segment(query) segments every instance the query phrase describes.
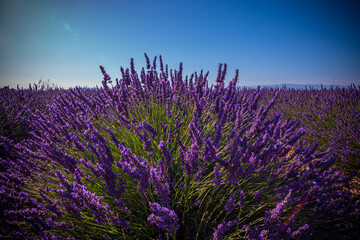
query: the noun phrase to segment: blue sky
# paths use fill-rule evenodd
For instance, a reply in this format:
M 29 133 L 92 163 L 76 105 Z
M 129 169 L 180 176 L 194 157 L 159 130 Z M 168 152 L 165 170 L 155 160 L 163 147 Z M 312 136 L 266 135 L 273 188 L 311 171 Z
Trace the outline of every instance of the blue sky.
M 75 85 L 92 87 L 101 84 L 102 76 L 98 65 L 103 65 L 113 79 L 120 76 L 119 66 L 128 67 L 132 56 L 135 60 L 135 65 L 138 72 L 145 64 L 144 51 L 151 57 L 161 54 L 165 63 L 172 68 L 178 68 L 179 62 L 183 62 L 185 75 L 202 69 L 210 71 L 209 80 L 213 83 L 216 78 L 218 63 L 228 63 L 227 82 L 232 79 L 237 67 L 240 72 L 238 85 L 252 86 L 256 85 L 289 83 L 290 84 L 360 84 L 360 4 L 355 1 L 315 1 L 246 0 L 231 1 L 223 0 L 193 1 L 121 0 L 116 1 L 42 0 L 0 0 L 0 87 L 8 85 L 14 88 L 18 84 L 25 87 L 41 79 L 51 81 L 59 86 L 70 87 Z

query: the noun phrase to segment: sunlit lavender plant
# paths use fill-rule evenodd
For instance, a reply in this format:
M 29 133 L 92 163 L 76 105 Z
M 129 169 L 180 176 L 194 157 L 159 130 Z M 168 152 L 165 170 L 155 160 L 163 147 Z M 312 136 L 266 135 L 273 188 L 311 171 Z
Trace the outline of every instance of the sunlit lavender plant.
M 160 236 L 170 239 L 213 239 L 235 238 L 268 239 L 291 238 L 300 239 L 308 236 L 312 221 L 322 221 L 317 212 L 325 211 L 335 197 L 338 201 L 328 213 L 353 210 L 352 199 L 345 194 L 339 195 L 337 187 L 343 186 L 344 180 L 332 166 L 336 158 L 328 154 L 316 152 L 316 146 L 303 146 L 299 140 L 305 132 L 290 120 L 283 121 L 280 115 L 270 118 L 266 115 L 274 105 L 276 97 L 267 104 L 259 105 L 260 90 L 237 90 L 238 72 L 225 88 L 226 64 L 220 64 L 216 84 L 210 87 L 206 75 L 201 71 L 183 79 L 181 63 L 178 70 L 168 70 L 159 56 L 160 70 L 156 66 L 157 57 L 152 64 L 145 54 L 147 65 L 138 75 L 131 58 L 130 69 L 121 69 L 122 78 L 112 82 L 104 67 L 99 67 L 104 76 L 102 87 L 94 89 L 76 88 L 61 92 L 55 101 L 48 105 L 48 112 L 35 111 L 30 116 L 32 130 L 30 138 L 16 145 L 5 137 L 0 140 L 6 152 L 12 153 L 11 162 L 1 161 L 6 168 L 0 179 L 4 190 L 1 194 L 1 203 L 7 203 L 4 221 L 9 226 L 16 226 L 31 236 L 48 237 L 54 235 L 62 237 L 88 238 L 155 239 Z M 5 236 L 10 238 L 18 234 L 7 227 Z M 5 190 L 14 190 L 14 194 L 10 197 L 5 194 Z M 19 190 L 13 187 L 19 181 Z M 19 204 L 24 204 L 18 212 Z M 346 201 L 348 205 L 340 206 Z

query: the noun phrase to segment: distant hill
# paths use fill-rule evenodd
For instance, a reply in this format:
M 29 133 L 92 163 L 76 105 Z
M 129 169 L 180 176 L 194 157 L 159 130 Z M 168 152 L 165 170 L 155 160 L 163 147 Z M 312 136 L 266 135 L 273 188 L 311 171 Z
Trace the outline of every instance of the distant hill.
M 342 85 L 329 85 L 313 84 L 309 84 L 305 85 L 301 84 L 275 84 L 271 85 L 260 85 L 261 88 L 282 88 L 287 87 L 285 88 L 300 89 L 311 89 L 309 88 L 316 89 L 321 89 L 321 87 L 324 89 L 337 88 L 347 88 L 350 86 Z M 240 88 L 257 88 L 257 86 L 240 86 Z

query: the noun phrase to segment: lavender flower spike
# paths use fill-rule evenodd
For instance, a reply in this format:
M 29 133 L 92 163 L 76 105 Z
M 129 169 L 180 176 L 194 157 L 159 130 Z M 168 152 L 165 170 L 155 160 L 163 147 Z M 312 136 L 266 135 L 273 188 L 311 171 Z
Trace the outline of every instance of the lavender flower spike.
M 172 158 L 170 152 L 167 148 L 165 144 L 164 145 L 164 141 L 160 141 L 160 144 L 158 146 L 161 151 L 162 152 L 165 159 L 165 162 L 168 167 L 172 161 Z
M 179 221 L 177 216 L 175 212 L 165 207 L 161 207 L 161 205 L 157 203 L 148 202 L 151 208 L 151 210 L 156 213 L 154 214 L 155 213 L 150 214 L 147 220 L 152 224 L 154 224 L 158 227 L 162 229 L 167 231 L 166 234 L 169 235 L 175 235 L 175 234 L 179 227 L 178 221 Z
M 234 197 L 234 193 L 233 191 L 230 195 L 230 196 L 226 204 L 225 209 L 227 212 L 231 212 L 235 207 L 235 202 L 234 204 L 235 199 Z
M 236 220 L 232 221 L 225 222 L 227 221 L 225 221 L 217 226 L 217 228 L 213 234 L 213 239 L 216 240 L 222 240 L 223 238 L 224 233 L 228 232 L 231 228 L 239 222 L 239 220 Z

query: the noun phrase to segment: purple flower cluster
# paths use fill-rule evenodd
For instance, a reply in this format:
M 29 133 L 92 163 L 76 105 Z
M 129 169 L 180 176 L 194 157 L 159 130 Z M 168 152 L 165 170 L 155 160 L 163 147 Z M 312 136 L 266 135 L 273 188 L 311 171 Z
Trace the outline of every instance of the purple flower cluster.
M 169 206 L 170 202 L 170 197 L 169 199 L 170 193 L 169 176 L 166 170 L 166 165 L 159 160 L 159 166 L 157 166 L 151 167 L 149 180 L 153 186 L 155 190 L 155 192 L 159 199 L 161 203 L 165 206 Z
M 133 155 L 131 149 L 130 149 L 124 145 L 120 147 L 121 151 L 121 156 L 120 160 L 116 164 L 117 167 L 120 168 L 129 176 L 135 181 L 139 182 L 138 190 L 144 195 L 148 194 L 147 193 L 147 189 L 149 184 L 149 164 L 147 160 L 143 158 L 140 157 L 140 158 L 135 155 Z
M 239 222 L 239 220 L 235 220 L 233 221 L 225 221 L 217 226 L 217 227 L 214 233 L 213 234 L 213 239 L 216 240 L 222 240 L 224 236 L 225 233 L 227 232 L 235 225 Z
M 235 202 L 233 201 L 235 201 L 234 197 L 234 193 L 233 191 L 230 195 L 229 199 L 227 201 L 225 207 L 225 209 L 227 212 L 231 212 L 235 207 Z
M 165 160 L 165 164 L 168 166 L 170 165 L 172 161 L 172 157 L 170 151 L 169 151 L 164 143 L 164 141 L 160 141 L 160 143 L 158 147 L 161 151 L 163 155 Z
M 346 158 L 356 164 L 358 152 L 358 104 L 348 100 L 333 102 L 330 98 L 359 99 L 359 89 L 353 87 L 347 90 L 313 91 L 298 92 L 293 90 L 249 89 L 237 89 L 238 73 L 225 87 L 226 64 L 220 64 L 215 84 L 209 86 L 208 73 L 196 73 L 183 77 L 182 62 L 177 70 L 169 70 L 160 57 L 152 61 L 145 55 L 147 65 L 137 74 L 132 58 L 128 69 L 120 68 L 122 78 L 111 80 L 104 67 L 100 67 L 104 79 L 100 88 L 48 89 L 0 89 L 0 170 L 0 215 L 1 235 L 11 239 L 60 239 L 55 235 L 63 230 L 62 236 L 81 238 L 105 238 L 109 237 L 143 239 L 166 235 L 180 239 L 240 237 L 251 239 L 307 239 L 311 230 L 317 235 L 316 227 L 323 226 L 330 222 L 338 225 L 341 231 L 348 228 L 358 232 L 359 208 L 359 194 L 353 191 L 356 172 L 345 175 L 336 169 L 338 158 L 331 151 L 344 152 L 340 159 Z M 331 130 L 330 151 L 317 151 L 322 145 L 304 141 L 309 134 L 321 138 L 327 128 L 318 119 L 328 119 L 330 115 L 340 130 Z M 294 111 L 307 108 L 306 101 L 322 101 L 324 106 L 321 112 L 313 110 L 298 112 L 300 122 L 277 113 L 286 108 L 284 100 L 292 103 Z M 347 105 L 344 116 L 334 108 Z
M 265 212 L 264 224 L 265 226 L 261 231 L 257 226 L 254 231 L 249 234 L 251 240 L 252 239 L 303 239 L 307 237 L 309 233 L 309 226 L 306 224 L 299 228 L 294 231 L 290 228 L 294 225 L 292 220 L 283 222 L 281 217 L 286 206 L 291 201 L 290 197 L 292 192 L 291 189 L 288 194 L 285 196 L 284 200 L 278 203 L 274 209 L 270 211 Z
M 178 229 L 179 227 L 178 221 L 179 221 L 177 216 L 175 212 L 165 207 L 162 207 L 160 204 L 156 203 L 149 202 L 150 207 L 153 212 L 155 212 L 155 215 L 154 213 L 150 214 L 150 215 L 147 220 L 152 224 L 154 224 L 158 227 L 166 231 L 167 234 L 174 235 Z

